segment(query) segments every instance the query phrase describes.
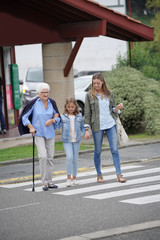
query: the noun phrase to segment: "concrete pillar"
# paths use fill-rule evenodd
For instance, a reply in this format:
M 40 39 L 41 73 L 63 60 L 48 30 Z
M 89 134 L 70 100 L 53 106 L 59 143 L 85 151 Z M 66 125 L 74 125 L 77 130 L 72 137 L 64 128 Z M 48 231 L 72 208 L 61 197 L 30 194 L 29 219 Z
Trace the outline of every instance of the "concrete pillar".
M 65 101 L 67 97 L 73 97 L 74 95 L 74 82 L 73 67 L 71 70 L 68 76 L 69 77 L 64 77 L 64 75 L 63 70 L 69 57 L 72 50 L 72 44 L 70 43 L 53 43 L 51 44 L 43 44 L 42 46 L 43 64 L 44 78 L 44 82 L 48 83 L 49 84 L 51 89 L 49 97 L 54 99 L 56 102 L 59 110 L 61 114 L 63 113 Z

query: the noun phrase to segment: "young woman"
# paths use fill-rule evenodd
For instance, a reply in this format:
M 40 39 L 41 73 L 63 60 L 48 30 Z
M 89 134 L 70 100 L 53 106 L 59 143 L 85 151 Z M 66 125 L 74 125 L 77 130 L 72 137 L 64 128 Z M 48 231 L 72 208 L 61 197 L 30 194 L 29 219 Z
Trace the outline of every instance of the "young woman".
M 101 170 L 101 154 L 103 138 L 104 134 L 106 134 L 108 139 L 117 176 L 117 182 L 124 182 L 126 181 L 121 174 L 120 159 L 118 150 L 117 135 L 116 123 L 115 121 L 120 111 L 123 107 L 122 103 L 116 106 L 113 93 L 108 89 L 103 76 L 100 72 L 93 75 L 92 82 L 92 86 L 90 92 L 87 93 L 85 101 L 85 126 L 91 127 L 94 143 L 95 148 L 94 153 L 94 162 L 97 173 L 97 182 L 103 183 L 104 181 Z M 85 137 L 88 139 L 90 135 L 88 131 L 85 131 Z
M 46 83 L 41 83 L 37 85 L 37 89 L 38 97 L 30 101 L 24 108 L 20 116 L 19 125 L 19 131 L 21 135 L 30 132 L 34 136 L 35 134 L 35 141 L 38 151 L 39 162 L 41 175 L 42 188 L 45 192 L 50 188 L 56 188 L 59 186 L 54 185 L 52 181 L 53 161 L 54 154 L 55 132 L 55 124 L 58 124 L 60 120 L 59 116 L 59 112 L 56 103 L 52 98 L 48 98 L 50 89 L 49 85 Z
M 81 139 L 81 131 L 84 135 L 85 133 L 85 129 L 82 116 L 79 112 L 78 110 L 78 106 L 76 100 L 73 98 L 67 98 L 66 101 L 64 108 L 64 112 L 61 116 L 61 121 L 59 125 L 62 126 L 62 140 L 66 155 L 66 165 L 67 177 L 66 186 L 68 187 L 72 185 L 78 185 L 77 176 L 78 162 L 78 158 L 79 150 Z M 73 177 L 70 177 L 72 173 Z

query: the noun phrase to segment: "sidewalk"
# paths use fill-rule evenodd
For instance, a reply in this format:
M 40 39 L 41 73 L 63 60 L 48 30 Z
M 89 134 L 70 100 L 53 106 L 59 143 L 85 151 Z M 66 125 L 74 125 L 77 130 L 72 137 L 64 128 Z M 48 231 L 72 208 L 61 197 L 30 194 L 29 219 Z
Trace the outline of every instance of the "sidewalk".
M 19 131 L 18 133 L 18 128 L 11 128 L 5 135 L 1 135 L 0 133 L 0 149 L 4 149 L 12 147 L 28 145 L 28 144 L 32 144 L 33 140 L 32 141 L 32 136 L 31 134 L 27 134 L 20 136 Z M 128 145 L 141 144 L 145 144 L 153 142 L 159 142 L 160 140 L 160 138 L 155 138 L 157 139 L 151 138 L 147 138 L 143 139 L 130 139 Z M 61 136 L 60 131 L 57 131 L 56 129 L 56 135 L 55 140 L 57 141 L 61 141 Z M 93 144 L 93 140 L 91 136 L 89 140 L 85 140 L 84 136 L 83 138 L 82 136 L 82 142 L 86 142 L 90 143 L 91 141 Z M 104 136 L 104 142 L 107 142 L 106 138 Z

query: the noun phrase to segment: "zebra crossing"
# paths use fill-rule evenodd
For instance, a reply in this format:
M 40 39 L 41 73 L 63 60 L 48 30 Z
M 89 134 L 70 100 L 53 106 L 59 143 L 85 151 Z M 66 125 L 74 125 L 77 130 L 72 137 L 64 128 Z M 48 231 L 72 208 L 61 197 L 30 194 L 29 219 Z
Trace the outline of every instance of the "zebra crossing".
M 124 174 L 127 179 L 127 182 L 122 184 L 115 181 L 115 168 L 109 168 L 103 169 L 103 175 L 106 183 L 100 184 L 96 182 L 96 171 L 91 171 L 80 173 L 78 175 L 79 186 L 66 187 L 65 183 L 66 179 L 66 176 L 58 176 L 53 179 L 54 183 L 58 185 L 58 189 L 49 191 L 53 196 L 62 197 L 76 196 L 80 196 L 85 199 L 94 200 L 102 200 L 117 199 L 118 202 L 123 203 L 140 205 L 160 202 L 160 167 L 145 169 L 143 165 L 129 165 L 121 167 Z M 20 188 L 25 191 L 32 191 L 32 181 L 26 182 L 12 184 L 0 185 L 0 188 L 4 188 L 13 189 Z M 43 192 L 40 180 L 35 182 L 35 192 L 39 193 Z M 143 197 L 138 194 L 143 193 Z M 132 195 L 132 198 L 129 197 Z

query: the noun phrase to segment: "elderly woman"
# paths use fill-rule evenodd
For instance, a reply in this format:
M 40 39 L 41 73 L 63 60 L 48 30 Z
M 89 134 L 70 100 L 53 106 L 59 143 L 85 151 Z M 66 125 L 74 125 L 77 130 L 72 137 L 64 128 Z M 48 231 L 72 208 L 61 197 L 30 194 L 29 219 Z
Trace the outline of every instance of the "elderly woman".
M 38 96 L 29 102 L 24 108 L 20 116 L 19 123 L 19 131 L 21 135 L 30 132 L 35 137 L 35 141 L 38 151 L 40 169 L 42 185 L 42 190 L 46 191 L 50 188 L 56 188 L 59 186 L 54 185 L 52 181 L 53 161 L 54 154 L 55 132 L 55 124 L 60 122 L 59 113 L 56 103 L 53 99 L 48 98 L 50 89 L 49 85 L 46 83 L 41 83 L 37 85 L 37 92 Z

